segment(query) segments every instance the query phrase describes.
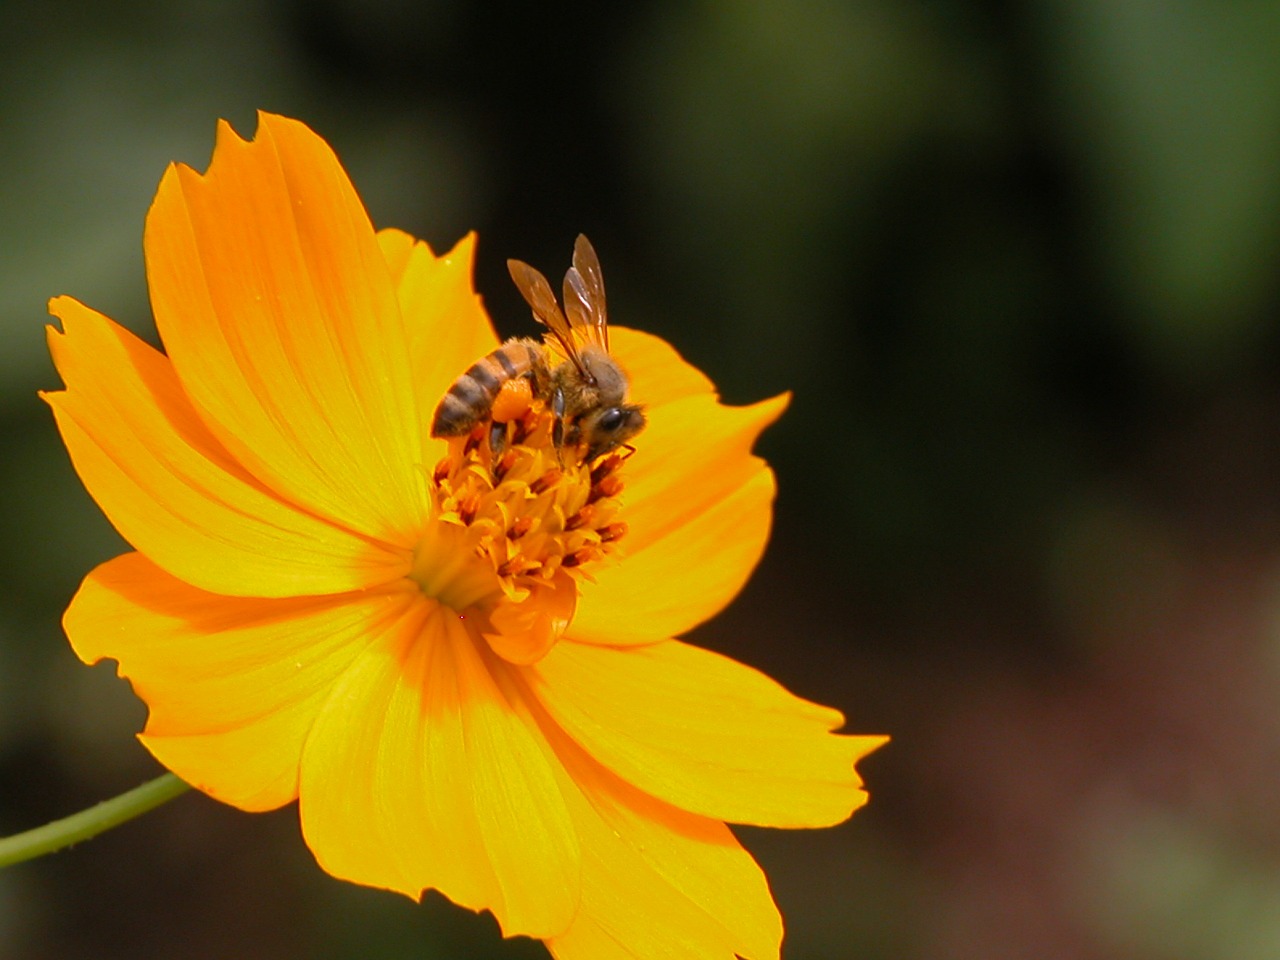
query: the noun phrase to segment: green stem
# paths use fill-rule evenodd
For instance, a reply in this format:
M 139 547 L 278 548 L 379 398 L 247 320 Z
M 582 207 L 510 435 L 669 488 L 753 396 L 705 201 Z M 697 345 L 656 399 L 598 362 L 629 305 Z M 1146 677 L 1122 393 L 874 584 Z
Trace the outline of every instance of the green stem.
M 188 785 L 172 774 L 167 773 L 125 793 L 80 812 L 24 832 L 0 839 L 0 868 L 48 854 L 95 836 L 153 809 L 190 789 Z

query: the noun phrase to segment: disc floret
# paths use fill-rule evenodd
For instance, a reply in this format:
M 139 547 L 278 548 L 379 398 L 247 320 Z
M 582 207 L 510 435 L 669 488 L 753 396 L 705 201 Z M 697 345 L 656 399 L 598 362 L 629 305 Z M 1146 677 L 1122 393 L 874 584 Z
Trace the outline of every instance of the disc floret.
M 590 578 L 590 568 L 612 555 L 627 526 L 617 519 L 623 483 L 619 468 L 626 456 L 618 451 L 586 463 L 577 449 L 556 446 L 553 441 L 554 417 L 541 403 L 534 403 L 525 414 L 509 423 L 506 447 L 496 454 L 490 446 L 484 424 L 467 436 L 450 440 L 448 454 L 435 466 L 432 476 L 435 522 L 456 527 L 464 533 L 465 548 L 492 570 L 505 597 L 519 602 L 541 587 L 553 587 L 565 572 L 575 578 Z

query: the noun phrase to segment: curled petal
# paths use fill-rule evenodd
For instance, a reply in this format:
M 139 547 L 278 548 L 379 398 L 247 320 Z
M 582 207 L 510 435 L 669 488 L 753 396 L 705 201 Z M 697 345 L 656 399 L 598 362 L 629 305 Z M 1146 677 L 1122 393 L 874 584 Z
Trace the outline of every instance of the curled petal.
M 557 763 L 497 685 L 493 669 L 498 663 L 454 611 L 425 600 L 366 650 L 336 684 L 311 733 L 304 753 L 299 805 L 305 839 L 323 867 L 334 876 L 415 896 L 431 886 L 470 909 L 492 909 L 506 935 L 550 936 L 566 929 L 580 898 L 580 857 L 577 838 L 553 771 Z
M 883 742 L 883 738 L 832 735 L 845 721 L 839 712 L 796 697 L 765 675 L 721 655 L 676 640 L 624 648 L 563 642 L 527 673 L 532 691 L 558 724 L 595 759 L 628 782 L 683 809 L 722 820 L 772 827 L 820 827 L 842 822 L 867 800 L 854 763 Z
M 52 408 L 71 458 L 88 490 L 126 540 L 176 577 L 202 588 L 231 595 L 270 596 L 334 593 L 389 582 L 409 570 L 410 554 L 383 546 L 314 516 L 263 488 L 206 428 L 183 393 L 167 358 L 112 321 L 65 296 L 51 301 L 50 310 L 63 321 L 63 333 L 50 329 L 48 343 L 67 390 L 42 395 Z
M 295 799 L 303 741 L 331 686 L 364 647 L 367 634 L 398 618 L 413 596 L 409 591 L 371 591 L 337 596 L 275 599 L 235 598 L 211 594 L 178 581 L 141 555 L 132 552 L 101 565 L 86 578 L 64 617 L 64 627 L 77 655 L 90 664 L 109 656 L 150 709 L 142 741 L 164 765 L 188 782 L 222 801 L 250 810 L 268 810 Z
M 502 603 L 489 615 L 489 625 L 493 630 L 483 634 L 493 651 L 507 661 L 516 664 L 531 664 L 537 662 L 559 641 L 573 617 L 577 599 L 577 586 L 562 569 L 552 585 L 536 587 L 530 597 L 522 603 Z
M 410 546 L 425 512 L 417 394 L 412 375 L 406 334 L 387 265 L 359 199 L 328 145 L 299 122 L 261 113 L 256 140 L 244 142 L 225 124 L 220 126 L 213 160 L 206 175 L 175 165 L 164 176 L 147 220 L 144 242 L 153 310 L 162 338 L 185 389 L 214 434 L 256 476 L 282 496 L 344 526 L 399 546 Z

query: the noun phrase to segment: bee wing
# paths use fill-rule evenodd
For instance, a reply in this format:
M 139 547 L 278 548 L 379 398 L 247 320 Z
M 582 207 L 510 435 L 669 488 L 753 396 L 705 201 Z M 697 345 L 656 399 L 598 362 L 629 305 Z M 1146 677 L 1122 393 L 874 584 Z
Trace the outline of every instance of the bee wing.
M 607 312 L 605 293 L 601 268 L 595 250 L 586 236 L 580 233 L 575 242 L 572 266 L 566 274 L 564 284 L 564 300 L 570 323 L 578 334 L 608 352 Z
M 583 369 L 574 338 L 574 332 L 556 300 L 555 294 L 545 276 L 526 262 L 509 258 L 507 265 L 513 281 L 532 310 L 535 319 L 546 327 L 559 343 L 567 356 L 579 369 Z
M 563 296 L 564 308 L 570 326 L 576 335 L 585 339 L 594 339 L 592 321 L 593 312 L 589 294 L 583 278 L 576 268 L 570 268 L 565 275 L 563 287 Z

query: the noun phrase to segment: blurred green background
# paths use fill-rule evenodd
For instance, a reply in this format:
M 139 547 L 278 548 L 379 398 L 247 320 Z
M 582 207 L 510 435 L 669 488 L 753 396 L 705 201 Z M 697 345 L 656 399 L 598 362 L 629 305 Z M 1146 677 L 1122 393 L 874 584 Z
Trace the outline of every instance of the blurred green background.
M 787 957 L 931 960 L 1272 960 L 1280 955 L 1280 86 L 1280 2 L 1033 0 L 1029 3 L 772 0 L 543 5 L 436 0 L 5 2 L 0 7 L 0 833 L 18 831 L 127 789 L 157 770 L 134 739 L 144 711 L 110 669 L 79 666 L 57 622 L 81 575 L 123 547 L 78 485 L 36 390 L 57 384 L 43 344 L 44 301 L 67 292 L 151 336 L 140 244 L 144 213 L 166 162 L 207 166 L 218 116 L 251 135 L 258 107 L 304 119 L 336 147 L 379 225 L 403 227 L 440 247 L 479 230 L 478 283 L 503 334 L 533 332 L 502 264 L 509 255 L 561 271 L 577 231 L 589 233 L 604 262 L 614 320 L 667 336 L 737 403 L 793 389 L 794 407 L 760 445 L 781 478 L 774 543 L 743 598 L 693 638 L 765 669 L 802 695 L 843 708 L 853 731 L 891 733 L 895 741 L 862 766 L 874 799 L 849 825 L 822 832 L 741 832 L 766 869 L 788 922 Z M 0 873 L 0 956 L 22 960 L 189 958 L 356 960 L 543 957 L 540 945 L 501 941 L 493 924 L 431 897 L 422 905 L 327 879 L 298 840 L 295 811 L 252 817 L 192 795 L 83 847 Z

